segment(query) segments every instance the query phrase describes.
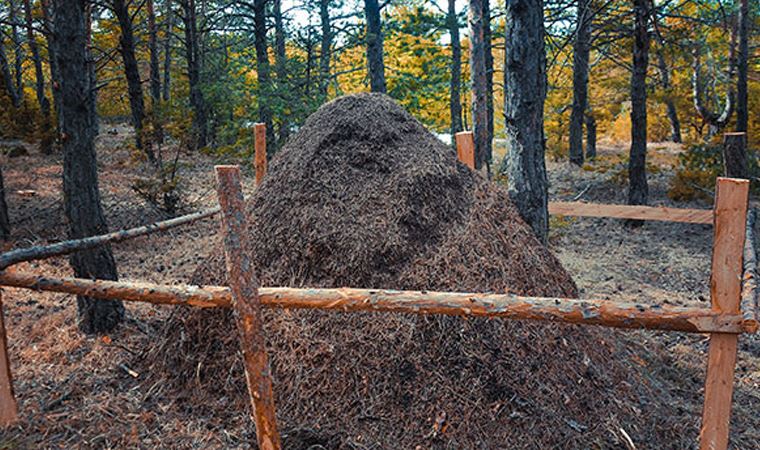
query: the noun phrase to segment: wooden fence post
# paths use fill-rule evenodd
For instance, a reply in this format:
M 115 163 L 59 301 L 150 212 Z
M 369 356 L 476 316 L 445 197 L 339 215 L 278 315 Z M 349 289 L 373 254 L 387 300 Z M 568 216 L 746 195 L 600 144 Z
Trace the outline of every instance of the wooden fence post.
M 266 127 L 266 123 L 256 123 L 254 126 L 254 138 L 255 154 L 254 158 L 255 174 L 255 181 L 256 185 L 260 184 L 267 172 Z
M 724 165 L 724 175 L 727 177 L 749 179 L 749 174 L 748 157 L 746 149 L 746 133 L 742 132 L 724 133 L 723 151 Z
M 238 166 L 216 166 L 218 196 L 222 212 L 222 226 L 229 286 L 232 293 L 232 303 L 243 355 L 246 378 L 252 406 L 252 416 L 255 423 L 259 450 L 281 450 L 280 437 L 277 430 L 271 372 L 266 352 L 258 285 L 254 270 L 254 264 L 247 252 L 247 227 L 244 210 L 244 202 L 240 180 L 240 170 Z
M 13 424 L 17 421 L 17 406 L 13 391 L 10 363 L 7 349 L 6 332 L 4 324 L 3 309 L 2 300 L 0 291 L 0 427 L 6 427 Z
M 457 153 L 458 159 L 472 169 L 475 170 L 475 162 L 474 155 L 475 147 L 473 133 L 472 131 L 463 131 L 455 134 L 455 138 L 457 149 Z
M 740 314 L 742 261 L 748 200 L 749 180 L 726 178 L 718 178 L 714 210 L 714 237 L 710 284 L 712 309 L 727 314 Z M 712 333 L 710 337 L 700 442 L 700 450 L 725 450 L 728 446 L 732 397 L 738 338 L 738 334 Z

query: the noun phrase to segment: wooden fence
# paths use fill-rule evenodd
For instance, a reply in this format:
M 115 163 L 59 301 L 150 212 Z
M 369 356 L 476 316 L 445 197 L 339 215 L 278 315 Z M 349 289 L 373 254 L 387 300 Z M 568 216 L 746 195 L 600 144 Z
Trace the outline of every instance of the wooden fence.
M 489 294 L 361 289 L 348 288 L 330 289 L 259 288 L 249 256 L 244 251 L 247 237 L 239 168 L 235 166 L 216 166 L 217 192 L 221 208 L 145 227 L 41 247 L 17 250 L 0 255 L 0 285 L 89 296 L 95 298 L 202 307 L 220 307 L 233 308 L 240 339 L 259 449 L 280 450 L 281 445 L 276 423 L 272 379 L 265 350 L 261 313 L 261 307 L 322 309 L 346 312 L 369 311 L 492 317 L 506 319 L 537 320 L 632 329 L 654 329 L 674 332 L 709 333 L 710 341 L 700 441 L 700 449 L 726 449 L 728 445 L 730 412 L 739 334 L 757 332 L 759 327 L 756 279 L 756 252 L 753 233 L 755 214 L 748 211 L 748 180 L 719 177 L 713 211 L 714 237 L 711 273 L 711 308 L 675 307 L 620 303 L 610 300 L 587 300 L 515 296 L 510 294 Z M 229 287 L 165 286 L 152 284 L 35 276 L 14 271 L 8 266 L 19 262 L 59 255 L 164 229 L 212 215 L 222 211 L 222 227 Z M 0 426 L 9 426 L 18 419 L 2 317 L 2 302 L 0 297 Z M 648 210 L 617 208 L 614 217 L 647 220 L 667 220 L 689 218 L 686 222 L 705 223 L 704 217 L 672 208 L 666 215 Z

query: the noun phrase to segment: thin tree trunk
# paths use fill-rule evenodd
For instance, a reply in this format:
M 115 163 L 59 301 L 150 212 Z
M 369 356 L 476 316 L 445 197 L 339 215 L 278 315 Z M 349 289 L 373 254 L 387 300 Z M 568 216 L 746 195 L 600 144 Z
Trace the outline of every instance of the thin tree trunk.
M 259 118 L 260 122 L 266 124 L 267 138 L 268 142 L 274 142 L 274 132 L 272 124 L 272 113 L 269 101 L 271 94 L 270 66 L 268 57 L 266 21 L 266 10 L 267 0 L 254 0 L 254 36 L 257 65 L 257 73 L 259 88 Z M 266 153 L 271 154 L 275 146 L 268 146 Z
M 320 14 L 321 37 L 320 60 L 320 92 L 323 98 L 327 98 L 330 75 L 330 71 L 333 35 L 329 7 L 329 0 L 319 0 Z M 311 43 L 309 40 L 309 49 L 311 49 Z
M 11 101 L 14 108 L 18 108 L 20 105 L 20 99 L 14 85 L 13 78 L 10 68 L 10 64 L 7 58 L 7 54 L 5 50 L 4 37 L 2 32 L 0 32 L 0 74 L 3 80 L 3 86 L 7 94 Z
M 506 137 L 509 150 L 502 162 L 501 171 L 508 179 L 508 190 L 521 215 L 542 242 L 546 243 L 548 231 L 548 186 L 545 163 L 545 149 L 543 123 L 543 108 L 546 95 L 546 59 L 544 41 L 543 0 L 516 0 L 507 3 L 506 10 L 505 57 L 504 72 L 505 100 L 504 112 Z
M 10 223 L 5 193 L 3 175 L 3 168 L 4 167 L 0 166 L 0 237 L 3 241 L 7 241 L 9 239 L 11 231 L 10 227 Z
M 692 95 L 695 108 L 700 116 L 708 126 L 708 133 L 704 138 L 708 141 L 721 130 L 727 126 L 730 119 L 736 106 L 736 94 L 733 83 L 734 76 L 737 68 L 736 45 L 737 26 L 735 22 L 731 29 L 730 35 L 729 50 L 728 83 L 723 108 L 721 112 L 712 112 L 704 102 L 704 88 L 701 76 L 701 66 L 700 43 L 695 44 L 693 60 L 692 87 Z
M 11 37 L 14 47 L 14 87 L 18 98 L 22 101 L 24 97 L 23 88 L 23 63 L 24 57 L 22 43 L 18 31 L 18 27 L 17 6 L 14 0 L 9 0 L 9 16 L 8 18 L 11 23 Z
M 494 63 L 493 57 L 492 40 L 491 19 L 490 0 L 483 0 L 483 24 L 484 30 L 483 34 L 485 58 L 486 78 L 486 87 L 487 137 L 485 140 L 486 147 L 485 151 L 486 159 L 484 163 L 487 170 L 489 179 L 491 175 L 491 170 L 493 149 L 494 127 L 493 85 Z
M 456 0 L 448 0 L 448 8 L 447 23 L 450 36 L 452 52 L 450 67 L 451 76 L 450 83 L 450 96 L 451 138 L 453 143 L 455 133 L 462 131 L 462 114 L 460 89 L 461 83 L 461 46 L 459 34 L 459 24 L 456 9 Z
M 183 17 L 184 23 L 186 55 L 188 71 L 188 79 L 190 91 L 190 103 L 193 110 L 193 147 L 198 148 L 205 147 L 208 142 L 208 125 L 205 99 L 201 89 L 200 66 L 195 0 L 184 0 L 182 4 L 184 11 Z
M 93 17 L 95 13 L 95 4 L 91 2 L 85 2 L 86 20 L 85 24 L 86 30 L 86 57 L 88 64 L 88 73 L 90 80 L 90 92 L 91 100 L 94 106 L 91 110 L 93 127 L 92 128 L 93 136 L 97 136 L 100 131 L 100 119 L 97 112 L 97 79 L 96 62 L 92 55 L 92 27 Z
M 153 0 L 147 0 L 146 5 L 148 18 L 150 73 L 150 92 L 153 108 L 160 102 L 161 96 L 161 78 L 159 64 L 159 55 L 157 37 L 158 29 L 157 31 L 156 19 Z
M 87 46 L 88 36 L 85 0 L 55 2 L 54 26 L 56 42 L 67 43 L 58 48 L 57 56 L 61 74 L 61 84 L 63 127 L 63 150 L 64 154 L 63 173 L 64 207 L 69 226 L 69 239 L 103 234 L 108 230 L 102 210 L 99 191 L 93 128 L 94 107 Z M 86 333 L 104 333 L 112 330 L 123 320 L 124 308 L 120 301 L 103 301 L 81 296 L 77 300 L 80 329 Z M 71 265 L 77 278 L 117 280 L 117 274 L 115 262 L 109 245 L 70 255 Z
M 53 141 L 51 131 L 52 124 L 51 117 L 51 107 L 50 102 L 45 93 L 45 82 L 42 61 L 33 28 L 33 24 L 32 5 L 30 0 L 24 0 L 24 9 L 28 44 L 31 52 L 35 70 L 35 88 L 36 96 L 42 116 L 40 143 L 40 148 L 43 154 L 52 154 Z
M 469 17 L 470 41 L 470 76 L 472 84 L 472 118 L 475 147 L 475 170 L 488 169 L 489 156 L 488 115 L 488 74 L 486 60 L 486 47 L 484 37 L 485 26 L 484 5 L 485 0 L 470 0 Z
M 664 93 L 664 100 L 671 131 L 671 141 L 677 143 L 681 143 L 682 141 L 680 126 L 677 110 L 673 97 L 671 82 L 671 73 L 664 54 L 665 42 L 659 28 L 659 20 L 654 7 L 652 17 L 655 27 L 655 36 L 657 40 L 657 45 L 656 52 L 658 70 L 660 74 L 660 84 Z
M 748 125 L 748 62 L 749 52 L 748 45 L 750 36 L 749 31 L 750 14 L 748 0 L 741 0 L 738 19 L 738 37 L 737 86 L 737 106 L 736 104 L 737 115 L 736 132 L 746 132 Z
M 51 7 L 48 0 L 41 0 L 41 8 L 43 16 L 43 20 L 47 31 L 45 35 L 47 46 L 51 85 L 52 89 L 53 103 L 57 118 L 56 127 L 56 135 L 60 136 L 62 125 L 62 101 L 60 91 L 60 69 L 58 65 L 58 59 L 56 56 L 57 49 L 54 34 L 54 25 L 51 17 L 52 15 Z
M 573 99 L 569 132 L 569 158 L 571 163 L 582 166 L 584 162 L 583 139 L 583 124 L 588 102 L 589 62 L 592 17 L 591 16 L 590 0 L 578 0 L 577 23 L 574 44 L 573 73 Z
M 171 70 L 171 41 L 173 29 L 173 12 L 171 0 L 165 0 L 166 4 L 165 19 L 165 23 L 164 56 L 163 81 L 163 99 L 166 103 L 170 100 Z
M 645 205 L 648 201 L 648 189 L 646 169 L 647 133 L 647 105 L 646 78 L 648 63 L 648 53 L 650 44 L 648 31 L 649 5 L 648 0 L 634 0 L 634 12 L 635 18 L 633 34 L 633 67 L 631 81 L 631 144 L 628 168 L 629 182 L 628 203 L 634 205 Z
M 281 95 L 284 95 L 287 103 L 291 102 L 289 93 L 290 89 L 288 80 L 285 35 L 281 5 L 281 0 L 274 0 L 273 11 L 275 26 L 275 58 L 277 77 Z M 278 147 L 282 145 L 288 139 L 290 126 L 287 114 L 281 114 L 278 135 Z
M 367 25 L 366 34 L 366 51 L 371 92 L 387 93 L 384 71 L 384 48 L 381 17 L 379 4 L 378 0 L 364 0 Z
M 586 157 L 588 160 L 592 160 L 596 158 L 596 141 L 597 137 L 596 132 L 596 123 L 595 118 L 591 109 L 588 109 L 585 116 L 586 122 Z

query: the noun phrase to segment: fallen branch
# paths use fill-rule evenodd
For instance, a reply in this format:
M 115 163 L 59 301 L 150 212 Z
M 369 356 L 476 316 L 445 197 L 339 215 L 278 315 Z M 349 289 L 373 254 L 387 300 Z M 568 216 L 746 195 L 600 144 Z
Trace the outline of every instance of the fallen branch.
M 698 333 L 755 333 L 758 329 L 758 320 L 745 321 L 741 314 L 724 314 L 710 309 L 689 307 L 666 307 L 614 302 L 609 300 L 584 300 L 559 298 L 525 297 L 508 294 L 457 293 L 360 289 L 349 288 L 331 289 L 264 288 L 259 291 L 262 306 L 273 308 L 323 309 L 347 312 L 394 312 L 418 314 L 434 314 L 526 320 L 537 320 L 633 329 L 651 329 Z M 151 284 L 65 278 L 53 278 L 0 271 L 0 285 L 86 296 L 93 298 L 206 307 L 231 307 L 231 291 L 225 287 L 169 286 Z
M 131 229 L 117 231 L 102 235 L 73 240 L 65 241 L 45 246 L 38 246 L 14 250 L 0 255 L 0 271 L 12 265 L 27 261 L 50 258 L 100 246 L 112 242 L 117 242 L 126 240 L 159 231 L 163 231 L 184 224 L 189 223 L 209 217 L 219 213 L 219 207 L 207 210 Z

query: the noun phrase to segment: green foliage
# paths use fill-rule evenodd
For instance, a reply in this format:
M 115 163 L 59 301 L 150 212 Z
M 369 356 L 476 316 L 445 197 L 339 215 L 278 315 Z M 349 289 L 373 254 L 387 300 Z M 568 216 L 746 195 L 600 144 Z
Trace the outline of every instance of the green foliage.
M 679 201 L 686 201 L 698 199 L 711 201 L 716 180 L 723 172 L 723 155 L 721 146 L 712 144 L 695 144 L 689 146 L 685 152 L 679 155 L 678 163 L 676 168 L 675 175 L 671 181 L 668 193 L 669 198 Z M 754 179 L 760 175 L 760 169 L 758 165 L 757 154 L 750 149 L 748 157 L 750 177 Z M 757 183 L 752 183 L 753 191 L 757 193 Z

